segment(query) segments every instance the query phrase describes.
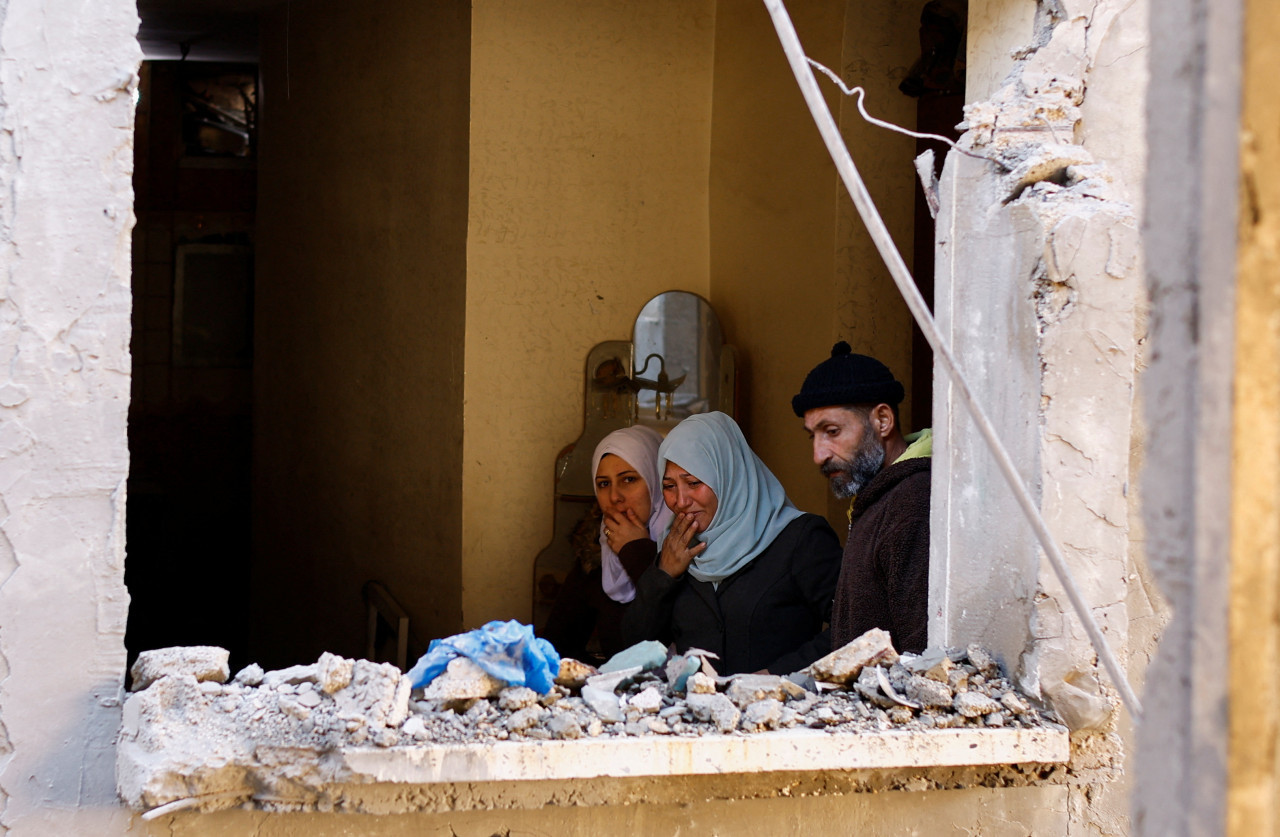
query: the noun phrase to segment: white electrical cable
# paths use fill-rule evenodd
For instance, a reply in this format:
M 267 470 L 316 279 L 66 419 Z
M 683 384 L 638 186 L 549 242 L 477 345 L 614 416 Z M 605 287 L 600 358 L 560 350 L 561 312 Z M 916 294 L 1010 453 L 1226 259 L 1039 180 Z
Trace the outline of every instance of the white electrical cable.
M 1140 723 L 1142 714 L 1141 704 L 1070 573 L 1063 555 L 991 423 L 974 397 L 967 381 L 950 349 L 944 342 L 923 299 L 858 173 L 853 160 L 825 101 L 782 0 L 764 0 L 801 91 L 834 162 L 869 233 L 907 305 L 995 458 L 1019 505 L 1035 533 L 1103 665 L 1136 723 Z
M 856 96 L 856 106 L 861 116 L 868 122 L 879 127 L 914 138 L 940 141 L 963 155 L 993 163 L 1007 170 L 1008 166 L 1000 160 L 973 152 L 962 147 L 952 140 L 944 136 L 936 134 L 916 132 L 890 122 L 873 117 L 867 111 L 864 104 L 866 92 L 861 86 L 850 87 L 845 84 L 842 79 L 826 66 L 806 56 L 805 59 L 807 63 L 824 74 L 833 81 L 846 96 Z

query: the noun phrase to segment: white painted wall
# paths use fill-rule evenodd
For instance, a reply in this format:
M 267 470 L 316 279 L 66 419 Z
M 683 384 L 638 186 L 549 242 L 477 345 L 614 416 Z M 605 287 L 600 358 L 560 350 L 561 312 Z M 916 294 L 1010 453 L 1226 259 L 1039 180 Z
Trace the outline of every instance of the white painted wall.
M 129 817 L 115 803 L 114 762 L 125 655 L 123 640 L 129 598 L 123 585 L 125 480 L 128 466 L 126 424 L 130 384 L 130 232 L 132 228 L 133 92 L 141 54 L 135 38 L 138 22 L 133 0 L 11 0 L 0 4 L 0 317 L 0 832 L 16 835 L 106 834 L 123 831 Z

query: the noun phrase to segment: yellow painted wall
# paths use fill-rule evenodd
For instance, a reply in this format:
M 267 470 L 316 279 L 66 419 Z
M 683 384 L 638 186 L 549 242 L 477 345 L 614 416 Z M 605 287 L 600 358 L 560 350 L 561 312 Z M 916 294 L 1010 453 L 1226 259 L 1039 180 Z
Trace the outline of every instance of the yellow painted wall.
M 765 8 L 758 0 L 723 0 L 718 5 L 711 175 L 711 298 L 744 358 L 744 424 L 755 450 L 779 477 L 798 507 L 827 515 L 842 533 L 844 504 L 834 502 L 812 459 L 808 441 L 789 404 L 810 368 L 827 357 L 835 341 L 848 338 L 858 351 L 881 357 L 910 390 L 910 320 L 907 312 L 852 207 L 798 89 Z M 883 1 L 865 4 L 804 0 L 786 4 L 807 54 L 871 92 L 871 112 L 913 128 L 916 102 L 896 90 L 918 52 L 918 5 Z M 904 254 L 910 259 L 914 194 L 913 141 L 865 125 L 831 83 L 822 77 L 821 86 L 850 143 L 855 160 Z
M 490 619 L 530 617 L 533 558 L 551 537 L 553 466 L 557 452 L 582 431 L 582 369 L 590 347 L 607 339 L 629 339 L 634 318 L 648 298 L 669 288 L 708 293 L 708 164 L 715 3 L 710 0 L 547 0 L 475 0 L 472 7 L 470 205 L 467 269 L 463 467 L 463 615 L 468 628 Z
M 725 322 L 728 338 L 737 345 L 742 363 L 742 424 L 756 452 L 781 480 L 795 503 L 802 509 L 824 512 L 827 490 L 812 461 L 804 431 L 789 404 L 808 370 L 828 354 L 835 335 L 835 218 L 837 187 L 835 171 L 801 96 L 764 5 L 756 0 L 722 0 L 717 7 L 716 66 L 711 169 L 711 300 Z M 844 22 L 844 2 L 804 0 L 787 4 L 804 47 L 817 60 L 838 66 Z
M 263 30 L 263 90 L 256 320 L 253 655 L 266 666 L 315 660 L 322 650 L 362 657 L 365 619 L 360 590 L 365 579 L 383 579 L 408 611 L 423 642 L 460 627 L 462 376 L 467 192 L 468 4 L 380 0 L 369 3 L 317 0 L 269 15 Z
M 1228 833 L 1233 837 L 1280 833 L 1280 709 L 1274 700 L 1280 682 L 1280 495 L 1280 275 L 1280 108 L 1272 89 L 1280 64 L 1274 45 L 1280 36 L 1280 14 L 1272 3 L 1250 0 L 1246 4 L 1240 227 L 1238 262 L 1235 403 L 1233 463 L 1230 623 L 1230 739 L 1228 805 Z
M 899 412 L 906 432 L 931 425 L 930 415 L 915 416 L 912 400 L 912 317 L 844 186 L 840 185 L 837 215 L 835 292 L 838 335 L 847 339 L 855 352 L 871 355 L 884 362 L 904 385 L 907 394 Z M 841 76 L 847 85 L 866 89 L 866 109 L 871 116 L 910 129 L 915 129 L 918 100 L 902 93 L 897 87 L 920 54 L 919 23 L 922 1 L 862 0 L 850 3 L 845 20 Z M 855 98 L 840 96 L 840 129 L 871 197 L 908 269 L 913 269 L 914 211 L 919 185 L 913 162 L 916 152 L 915 139 L 868 123 L 858 111 Z M 831 499 L 831 515 L 844 520 L 848 502 Z

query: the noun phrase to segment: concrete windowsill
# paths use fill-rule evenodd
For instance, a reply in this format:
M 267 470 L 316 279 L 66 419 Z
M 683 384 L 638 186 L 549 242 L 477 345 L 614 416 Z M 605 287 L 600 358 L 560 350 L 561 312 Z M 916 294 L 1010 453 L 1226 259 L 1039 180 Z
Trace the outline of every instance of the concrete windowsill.
M 1060 764 L 1069 761 L 1069 736 L 1064 728 L 1009 729 L 994 728 L 834 734 L 812 729 L 787 730 L 740 736 L 602 738 L 567 741 L 510 741 L 470 744 L 431 744 L 383 749 L 374 747 L 346 748 L 340 754 L 353 779 L 376 782 L 413 784 L 576 779 L 603 777 L 674 776 L 711 774 L 970 766 L 1030 763 Z

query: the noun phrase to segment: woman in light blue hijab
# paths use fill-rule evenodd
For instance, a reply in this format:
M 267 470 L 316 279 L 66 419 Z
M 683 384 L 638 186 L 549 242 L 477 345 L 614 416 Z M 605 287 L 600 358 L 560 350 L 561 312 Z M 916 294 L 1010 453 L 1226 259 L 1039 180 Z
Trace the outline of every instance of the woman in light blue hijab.
M 720 674 L 765 670 L 783 674 L 797 670 L 830 651 L 825 630 L 840 564 L 841 547 L 826 519 L 796 510 L 777 479 L 749 447 L 738 425 L 727 415 L 717 412 L 692 416 L 675 427 L 659 447 L 658 458 L 664 501 L 674 514 L 657 561 L 640 576 L 635 601 L 624 618 L 623 631 L 627 643 L 652 638 L 674 643 L 679 652 L 694 647 L 718 653 Z

